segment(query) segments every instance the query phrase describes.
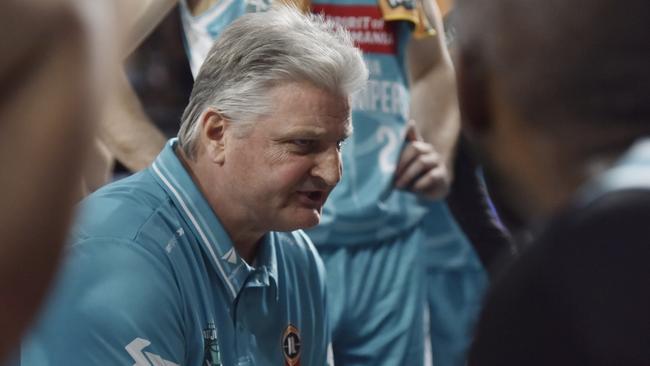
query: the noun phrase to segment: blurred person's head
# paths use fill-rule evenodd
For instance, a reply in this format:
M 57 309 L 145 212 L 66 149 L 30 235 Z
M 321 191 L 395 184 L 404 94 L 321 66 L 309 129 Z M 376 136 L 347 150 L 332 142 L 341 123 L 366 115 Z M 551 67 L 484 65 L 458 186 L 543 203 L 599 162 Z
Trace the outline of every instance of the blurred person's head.
M 464 129 L 473 142 L 488 171 L 498 186 L 491 188 L 508 200 L 512 209 L 523 217 L 544 216 L 566 204 L 577 188 L 613 160 L 640 136 L 650 134 L 650 49 L 647 38 L 650 33 L 650 2 L 643 0 L 620 2 L 612 0 L 458 0 L 459 83 Z
M 340 180 L 342 172 L 340 150 L 342 142 L 351 132 L 349 101 L 351 93 L 362 87 L 367 77 L 367 71 L 360 53 L 345 30 L 317 16 L 306 16 L 292 8 L 280 7 L 265 13 L 248 14 L 233 22 L 219 38 L 211 50 L 196 79 L 189 103 L 183 116 L 179 134 L 179 147 L 208 200 L 223 221 L 232 217 L 248 222 L 252 232 L 275 230 L 284 231 L 313 226 L 319 222 L 322 206 L 331 190 Z

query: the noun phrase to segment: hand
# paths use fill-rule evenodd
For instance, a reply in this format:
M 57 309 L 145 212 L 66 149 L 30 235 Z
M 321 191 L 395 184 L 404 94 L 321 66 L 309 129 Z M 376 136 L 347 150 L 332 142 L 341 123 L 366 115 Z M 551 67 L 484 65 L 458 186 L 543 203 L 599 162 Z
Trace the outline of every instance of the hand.
M 408 126 L 406 137 L 407 143 L 402 151 L 395 175 L 395 186 L 401 189 L 405 189 L 430 199 L 440 199 L 446 196 L 448 192 L 450 184 L 450 178 L 447 167 L 440 154 L 436 151 L 432 145 L 423 141 L 416 129 L 415 125 L 412 120 Z

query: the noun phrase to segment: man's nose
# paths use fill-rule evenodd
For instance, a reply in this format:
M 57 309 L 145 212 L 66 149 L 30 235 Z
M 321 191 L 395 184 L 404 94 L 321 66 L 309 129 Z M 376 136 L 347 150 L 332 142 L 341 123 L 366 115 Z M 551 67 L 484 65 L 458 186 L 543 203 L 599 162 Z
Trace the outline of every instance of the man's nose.
M 312 171 L 312 175 L 320 178 L 328 185 L 333 187 L 341 180 L 342 174 L 342 168 L 341 155 L 339 150 L 335 148 L 331 148 L 322 152 L 318 157 L 315 165 Z

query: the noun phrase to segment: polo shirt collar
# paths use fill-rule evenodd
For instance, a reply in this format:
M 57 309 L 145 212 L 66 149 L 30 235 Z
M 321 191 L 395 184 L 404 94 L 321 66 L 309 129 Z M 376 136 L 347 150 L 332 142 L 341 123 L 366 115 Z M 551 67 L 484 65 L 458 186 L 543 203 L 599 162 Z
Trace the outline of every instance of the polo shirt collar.
M 277 279 L 277 261 L 274 245 L 276 245 L 273 233 L 267 233 L 263 238 L 257 258 L 257 268 L 252 267 L 243 260 L 236 252 L 232 242 L 225 229 L 176 153 L 177 139 L 173 138 L 168 142 L 149 169 L 158 182 L 167 193 L 193 233 L 200 246 L 207 256 L 218 275 L 224 283 L 231 300 L 234 300 L 250 278 L 260 286 L 269 285 L 269 278 Z
M 276 250 L 276 245 L 279 245 L 278 234 L 274 232 L 272 232 L 265 235 L 259 249 L 255 263 L 255 266 L 262 284 L 267 286 L 273 283 L 277 285 L 278 276 Z

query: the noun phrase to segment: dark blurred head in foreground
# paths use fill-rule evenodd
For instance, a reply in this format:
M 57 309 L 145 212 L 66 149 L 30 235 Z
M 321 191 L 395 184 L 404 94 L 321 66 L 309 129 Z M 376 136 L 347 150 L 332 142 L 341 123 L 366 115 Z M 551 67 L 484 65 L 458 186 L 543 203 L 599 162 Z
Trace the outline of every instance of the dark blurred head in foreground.
M 493 188 L 506 198 L 511 209 L 525 219 L 544 217 L 565 205 L 580 185 L 606 167 L 641 136 L 650 134 L 650 48 L 647 43 L 650 32 L 650 2 L 646 0 L 633 0 L 622 3 L 612 0 L 463 0 L 458 2 L 459 22 L 459 86 L 465 132 L 472 140 L 490 175 L 497 183 Z

